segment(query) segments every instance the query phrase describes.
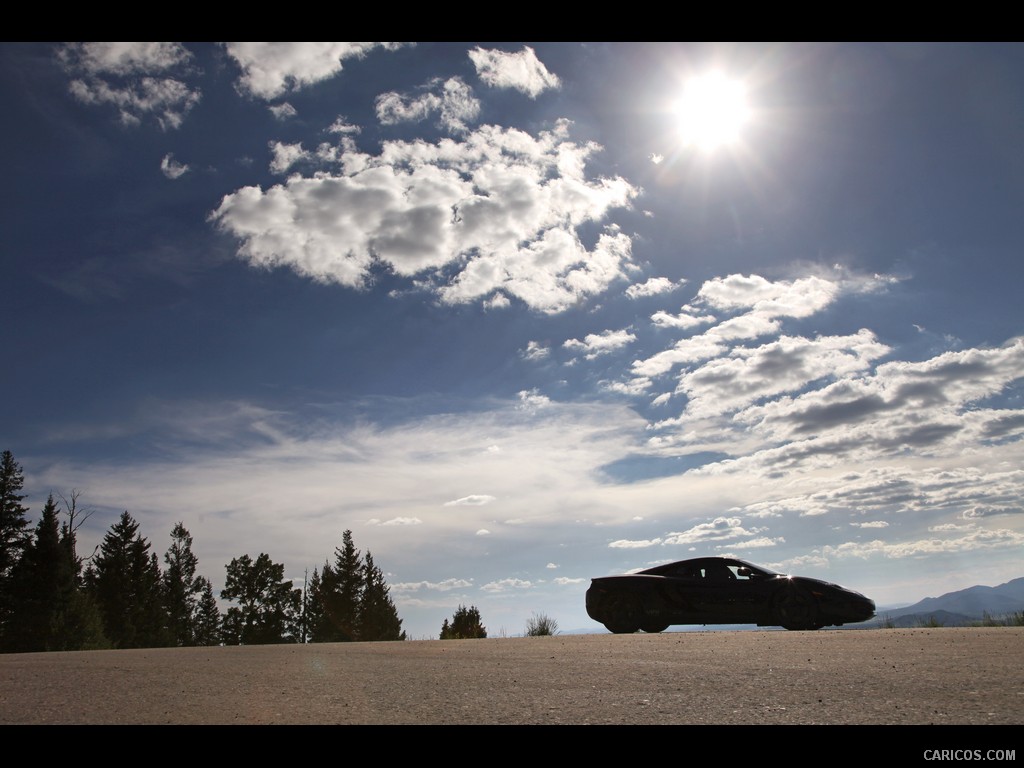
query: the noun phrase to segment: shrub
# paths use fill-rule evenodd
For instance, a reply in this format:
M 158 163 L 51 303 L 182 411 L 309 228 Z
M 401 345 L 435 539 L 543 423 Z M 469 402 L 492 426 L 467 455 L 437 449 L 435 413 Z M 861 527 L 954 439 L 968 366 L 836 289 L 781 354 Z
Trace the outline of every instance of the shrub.
M 525 636 L 552 636 L 558 633 L 558 624 L 556 620 L 542 613 L 540 614 L 534 613 L 532 617 L 528 619 Z

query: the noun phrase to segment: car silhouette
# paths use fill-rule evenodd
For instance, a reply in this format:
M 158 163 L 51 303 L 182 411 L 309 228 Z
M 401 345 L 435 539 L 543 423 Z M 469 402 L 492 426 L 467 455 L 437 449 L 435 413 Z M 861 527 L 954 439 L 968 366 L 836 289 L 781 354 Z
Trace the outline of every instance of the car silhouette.
M 875 603 L 860 593 L 817 579 L 785 575 L 733 558 L 711 557 L 674 562 L 630 574 L 594 578 L 586 594 L 586 608 L 588 615 L 614 633 L 661 632 L 674 624 L 755 624 L 759 626 L 781 626 L 789 630 L 812 630 L 868 620 L 875 615 Z

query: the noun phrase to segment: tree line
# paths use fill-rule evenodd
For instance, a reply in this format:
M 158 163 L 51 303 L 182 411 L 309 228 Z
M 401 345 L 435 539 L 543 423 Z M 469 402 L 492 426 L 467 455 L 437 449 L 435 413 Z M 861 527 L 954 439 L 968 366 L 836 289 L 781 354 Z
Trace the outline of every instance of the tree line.
M 331 562 L 315 569 L 300 589 L 284 576 L 284 564 L 275 563 L 266 553 L 236 557 L 226 566 L 225 585 L 219 596 L 230 606 L 222 613 L 210 580 L 199 574 L 192 536 L 181 522 L 174 526 L 163 564 L 139 530 L 139 524 L 126 510 L 111 527 L 94 553 L 85 559 L 76 552 L 76 532 L 90 515 L 79 507 L 77 492 L 59 502 L 50 494 L 33 531 L 30 527 L 29 510 L 23 503 L 24 472 L 9 450 L 0 455 L 0 652 L 58 651 L 124 648 L 395 640 L 407 639 L 383 574 L 368 550 L 363 556 L 355 547 L 351 531 L 346 530 Z

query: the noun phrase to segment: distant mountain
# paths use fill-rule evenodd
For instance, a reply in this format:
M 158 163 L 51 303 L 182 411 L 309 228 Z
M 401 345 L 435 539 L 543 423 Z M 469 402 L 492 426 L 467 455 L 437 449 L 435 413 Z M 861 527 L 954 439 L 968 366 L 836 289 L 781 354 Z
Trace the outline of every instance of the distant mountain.
M 995 587 L 975 586 L 936 597 L 926 598 L 912 605 L 890 610 L 880 610 L 876 619 L 857 626 L 876 626 L 887 624 L 903 627 L 912 627 L 930 623 L 945 626 L 967 625 L 981 620 L 986 616 L 996 619 L 1024 611 L 1024 576 Z

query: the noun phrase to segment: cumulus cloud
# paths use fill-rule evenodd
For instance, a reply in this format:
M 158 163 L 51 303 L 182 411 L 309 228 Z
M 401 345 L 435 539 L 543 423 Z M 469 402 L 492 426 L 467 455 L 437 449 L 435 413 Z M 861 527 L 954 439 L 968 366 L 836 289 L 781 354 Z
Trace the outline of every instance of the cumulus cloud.
M 366 287 L 373 265 L 384 264 L 400 276 L 423 276 L 419 284 L 452 305 L 504 295 L 518 298 L 532 308 L 549 313 L 560 312 L 622 278 L 632 257 L 630 238 L 609 225 L 589 250 L 575 231 L 585 223 L 602 221 L 613 208 L 628 207 L 638 190 L 620 177 L 589 180 L 584 176 L 585 160 L 600 148 L 593 144 L 577 144 L 568 139 L 568 124 L 562 123 L 536 137 L 517 130 L 483 126 L 459 141 L 423 142 L 386 141 L 377 157 L 348 148 L 339 155 L 340 173 L 321 172 L 311 177 L 291 176 L 286 183 L 266 189 L 248 186 L 226 196 L 211 217 L 218 227 L 242 241 L 237 255 L 258 267 L 287 266 L 310 279 L 357 288 Z
M 396 517 L 380 523 L 382 526 L 398 526 L 419 525 L 423 523 L 421 519 L 414 517 Z
M 574 585 L 585 583 L 590 579 L 581 578 L 557 577 L 552 581 L 556 584 L 561 586 Z
M 310 158 L 311 154 L 303 149 L 301 143 L 287 144 L 277 141 L 270 141 L 269 146 L 273 156 L 270 165 L 271 172 L 275 174 L 284 174 L 294 165 L 303 160 Z
M 118 111 L 121 122 L 127 125 L 138 125 L 147 117 L 153 117 L 164 130 L 180 127 L 187 113 L 200 101 L 201 91 L 192 88 L 180 79 L 186 73 L 191 54 L 181 43 L 127 42 L 84 42 L 67 44 L 58 50 L 58 57 L 68 72 L 74 77 L 69 86 L 71 94 L 84 104 L 114 106 Z
M 606 330 L 599 334 L 588 334 L 583 341 L 576 339 L 567 340 L 563 345 L 566 349 L 582 352 L 587 360 L 591 360 L 603 355 L 609 354 L 623 347 L 636 340 L 636 335 L 626 330 L 615 331 L 611 330 Z
M 760 532 L 760 529 L 748 530 L 743 528 L 741 519 L 737 517 L 719 517 L 708 523 L 704 523 L 693 526 L 685 531 L 669 533 L 661 540 L 664 545 L 681 545 L 712 541 L 720 541 L 752 536 Z
M 885 521 L 873 521 L 859 522 L 853 521 L 851 525 L 858 528 L 867 529 L 874 529 L 887 528 L 890 524 Z
M 244 94 L 267 100 L 275 98 L 288 91 L 294 91 L 337 75 L 346 59 L 361 58 L 374 49 L 380 47 L 393 51 L 402 44 L 377 42 L 229 42 L 224 44 L 228 55 L 241 67 L 242 73 L 238 81 L 238 88 Z
M 633 284 L 626 289 L 626 295 L 632 299 L 637 299 L 669 292 L 685 284 L 685 279 L 675 283 L 668 279 L 663 277 L 649 278 L 645 283 L 639 284 Z
M 468 125 L 476 120 L 480 111 L 480 102 L 475 97 L 471 88 L 457 76 L 442 82 L 439 78 L 433 80 L 421 89 L 427 91 L 416 96 L 411 96 L 390 92 L 379 95 L 376 100 L 376 113 L 379 121 L 385 125 L 421 121 L 437 114 L 439 126 L 452 133 L 465 133 L 468 129 Z
M 500 88 L 512 88 L 518 90 L 531 98 L 535 98 L 545 90 L 560 88 L 559 78 L 548 70 L 538 58 L 532 48 L 525 46 L 519 53 L 511 53 L 494 49 L 489 50 L 478 47 L 472 50 L 468 54 L 474 65 L 481 80 L 488 85 Z
M 496 497 L 484 494 L 474 494 L 453 500 L 444 503 L 444 506 L 481 506 L 495 501 Z
M 166 177 L 173 180 L 179 178 L 189 171 L 189 166 L 175 161 L 173 157 L 173 153 L 168 153 L 162 158 L 160 166 L 161 170 Z

